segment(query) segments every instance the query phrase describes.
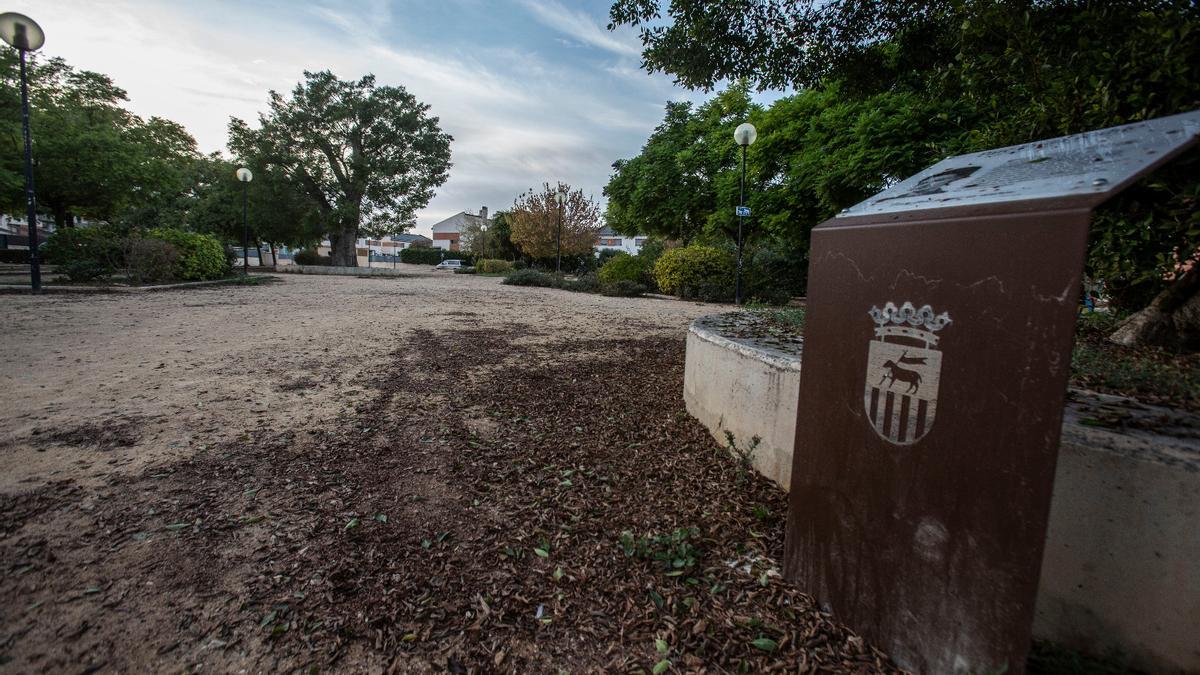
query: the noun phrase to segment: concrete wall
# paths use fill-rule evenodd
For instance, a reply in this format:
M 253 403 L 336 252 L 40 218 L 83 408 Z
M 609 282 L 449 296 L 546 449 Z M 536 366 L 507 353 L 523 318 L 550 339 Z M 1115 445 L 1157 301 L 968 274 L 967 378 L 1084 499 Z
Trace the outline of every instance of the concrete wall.
M 1117 397 L 1075 392 L 1065 415 L 1034 626 L 1034 636 L 1098 655 L 1118 650 L 1135 666 L 1155 672 L 1200 671 L 1200 416 L 1139 404 Z M 754 459 L 755 468 L 785 489 L 789 489 L 801 358 L 750 340 L 725 338 L 715 317 L 704 317 L 693 323 L 688 336 L 684 391 L 687 408 L 724 445 L 724 430 L 733 431 L 740 446 L 756 434 L 763 439 Z M 1095 419 L 1120 419 L 1120 429 L 1093 426 Z

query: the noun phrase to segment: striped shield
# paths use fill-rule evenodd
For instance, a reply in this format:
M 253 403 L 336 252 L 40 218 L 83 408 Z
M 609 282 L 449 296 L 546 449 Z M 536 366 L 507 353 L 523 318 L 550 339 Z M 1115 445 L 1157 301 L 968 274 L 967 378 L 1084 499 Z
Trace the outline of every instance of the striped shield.
M 864 407 L 873 428 L 884 439 L 894 444 L 907 445 L 920 440 L 931 428 L 935 418 L 942 353 L 938 350 L 883 341 L 882 337 L 870 341 L 865 384 Z

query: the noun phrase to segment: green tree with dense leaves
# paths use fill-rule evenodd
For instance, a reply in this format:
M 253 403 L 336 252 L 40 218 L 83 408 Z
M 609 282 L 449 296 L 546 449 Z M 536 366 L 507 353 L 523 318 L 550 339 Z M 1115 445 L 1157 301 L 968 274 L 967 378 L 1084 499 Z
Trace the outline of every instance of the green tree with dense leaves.
M 187 164 L 197 157 L 194 139 L 179 124 L 159 118 L 144 120 L 126 110 L 127 93 L 103 74 L 75 69 L 59 57 L 41 61 L 34 59 L 29 68 L 31 123 L 35 137 L 34 176 L 38 206 L 53 215 L 57 228 L 73 223 L 75 216 L 108 221 L 127 211 L 172 201 L 186 189 Z M 18 58 L 15 49 L 0 49 L 0 141 L 6 149 L 0 160 L 0 188 L 5 206 L 11 208 L 22 202 L 23 168 Z
M 236 118 L 230 122 L 230 149 L 239 157 L 254 159 L 265 167 L 278 168 L 315 207 L 332 245 L 334 265 L 356 266 L 355 242 L 361 231 L 366 234 L 403 231 L 415 223 L 415 212 L 426 205 L 449 174 L 451 137 L 440 130 L 438 118 L 428 115 L 429 108 L 400 86 L 377 86 L 373 74 L 354 81 L 338 80 L 330 71 L 305 72 L 305 81 L 297 85 L 289 97 L 270 91 L 269 110 L 260 116 L 257 129 Z
M 694 110 L 690 103 L 668 103 L 663 120 L 636 157 L 614 163 L 612 175 L 604 190 L 608 203 L 605 222 L 617 231 L 627 235 L 645 234 L 687 242 L 707 234 L 732 239 L 736 237 L 737 225 L 734 209 L 738 202 L 740 149 L 732 142 L 734 128 L 742 122 L 756 119 L 763 109 L 752 101 L 746 83 L 736 83 Z
M 477 258 L 493 258 L 509 260 L 516 260 L 520 255 L 520 251 L 512 241 L 512 226 L 510 214 L 504 211 L 498 211 L 490 218 L 491 222 L 485 231 L 482 222 L 472 221 L 463 233 L 463 237 L 467 250 Z
M 751 156 L 773 161 L 768 135 L 788 145 L 801 137 L 830 161 L 811 155 L 817 175 L 807 178 L 784 157 L 774 167 L 762 166 L 756 176 L 766 187 L 788 179 L 820 188 L 814 194 L 776 194 L 791 211 L 781 218 L 755 210 L 779 231 L 788 229 L 783 221 L 797 214 L 791 240 L 806 241 L 808 229 L 825 214 L 941 157 L 1144 120 L 1200 108 L 1200 6 L 1190 0 L 1045 1 L 1041 2 L 860 0 L 733 0 L 716 4 L 698 0 L 616 0 L 610 11 L 612 26 L 633 25 L 641 31 L 646 69 L 671 73 L 683 85 L 707 90 L 726 79 L 743 78 L 759 89 L 797 87 L 802 93 L 775 105 L 809 113 L 797 118 L 783 113 L 759 125 L 762 137 Z M 1200 241 L 1200 211 L 1197 207 L 1200 161 L 1194 151 L 1107 205 L 1094 219 L 1088 272 L 1105 280 L 1115 305 L 1128 311 L 1150 303 L 1150 313 L 1138 316 L 1139 328 L 1126 332 L 1125 341 L 1151 340 L 1169 344 L 1200 344 L 1200 307 L 1199 282 L 1177 270 L 1196 259 Z M 827 123 L 826 106 L 855 129 L 866 128 L 859 141 Z M 873 120 L 872 104 L 884 104 L 889 112 Z M 899 136 L 887 132 L 887 126 L 899 124 Z M 883 173 L 871 164 L 891 163 Z M 837 93 L 819 102 L 820 92 Z M 787 126 L 783 134 L 771 124 Z

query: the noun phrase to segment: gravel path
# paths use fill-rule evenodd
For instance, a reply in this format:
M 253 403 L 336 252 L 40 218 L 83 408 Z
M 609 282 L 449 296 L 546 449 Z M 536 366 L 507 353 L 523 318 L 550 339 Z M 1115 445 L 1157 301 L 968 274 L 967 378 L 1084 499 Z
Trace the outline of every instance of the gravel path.
M 781 492 L 731 459 L 685 411 L 682 400 L 683 338 L 690 319 L 715 311 L 712 305 L 505 287 L 493 278 L 438 274 L 415 266 L 401 279 L 283 276 L 280 283 L 117 296 L 4 296 L 6 361 L 0 371 L 6 404 L 0 416 L 0 561 L 0 665 L 21 671 L 121 672 L 310 670 L 428 672 L 670 669 L 674 671 L 888 670 L 887 659 L 833 621 L 777 575 L 786 499 Z

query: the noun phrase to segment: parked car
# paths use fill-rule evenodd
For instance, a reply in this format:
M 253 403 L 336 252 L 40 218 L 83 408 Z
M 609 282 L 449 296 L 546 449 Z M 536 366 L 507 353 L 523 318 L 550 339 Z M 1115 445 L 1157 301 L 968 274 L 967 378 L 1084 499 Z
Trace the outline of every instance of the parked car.
M 454 260 L 444 260 L 433 268 L 436 270 L 456 271 L 464 266 L 462 260 L 452 259 Z

